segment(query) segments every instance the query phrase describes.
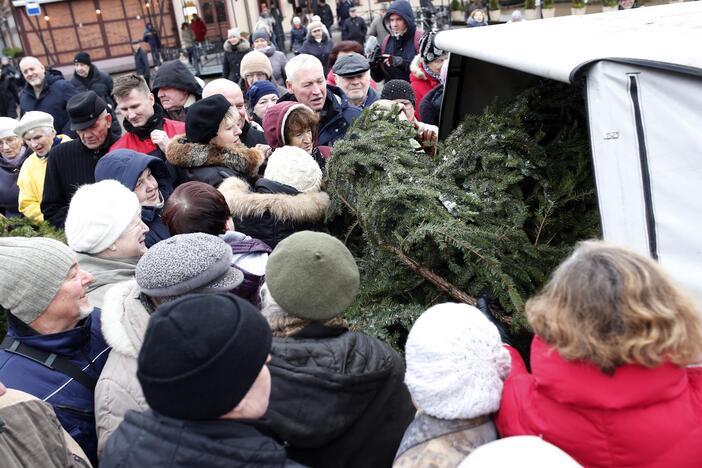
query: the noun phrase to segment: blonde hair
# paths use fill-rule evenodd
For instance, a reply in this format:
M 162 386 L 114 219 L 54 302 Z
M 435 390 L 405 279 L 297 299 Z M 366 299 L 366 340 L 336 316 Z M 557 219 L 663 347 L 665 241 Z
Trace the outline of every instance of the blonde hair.
M 526 314 L 534 332 L 566 359 L 590 361 L 606 373 L 613 373 L 617 366 L 633 363 L 652 368 L 668 361 L 683 366 L 699 362 L 702 352 L 702 322 L 692 300 L 674 285 L 666 273 L 652 260 L 629 250 L 599 241 L 586 241 L 579 244 L 573 253 L 555 271 L 542 292 L 526 303 Z
M 238 112 L 234 106 L 230 106 L 220 122 L 220 129 L 225 127 L 229 124 L 234 125 L 238 125 L 239 119 L 240 118 Z

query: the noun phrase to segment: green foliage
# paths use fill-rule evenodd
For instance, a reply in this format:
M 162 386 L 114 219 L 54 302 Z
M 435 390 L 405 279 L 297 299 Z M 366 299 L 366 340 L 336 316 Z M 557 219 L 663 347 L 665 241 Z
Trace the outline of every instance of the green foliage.
M 390 342 L 400 349 L 413 320 L 426 308 L 438 302 L 464 300 L 488 294 L 504 313 L 502 317 L 515 331 L 525 328 L 524 304 L 578 240 L 599 236 L 599 223 L 581 95 L 570 87 L 552 82 L 533 87 L 508 104 L 490 106 L 482 116 L 468 116 L 440 147 L 435 160 L 416 153 L 412 141 L 415 131 L 412 125 L 365 111 L 347 133 L 347 138 L 336 145 L 327 169 L 327 190 L 331 198 L 330 217 L 338 216 L 337 235 L 345 241 L 358 260 L 362 276 L 362 289 L 347 316 L 353 326 Z
M 46 237 L 58 240 L 66 244 L 65 233 L 60 229 L 56 228 L 47 222 L 36 223 L 26 218 L 15 217 L 13 218 L 7 218 L 0 216 L 0 237 Z
M 489 10 L 497 10 L 501 9 L 501 6 L 499 0 L 489 0 Z
M 554 0 L 544 0 L 543 5 L 543 9 L 548 9 L 553 8 L 555 7 Z
M 465 7 L 460 0 L 452 0 L 450 4 L 450 7 L 451 11 L 465 11 Z
M 15 58 L 23 56 L 23 51 L 21 48 L 11 47 L 7 47 L 2 49 L 2 54 L 7 57 L 14 58 Z
M 603 6 L 608 7 L 617 7 L 618 5 L 618 0 L 603 0 Z
M 535 9 L 536 7 L 535 0 L 524 0 L 524 8 L 525 10 L 530 9 Z
M 584 8 L 585 6 L 584 0 L 572 0 L 572 7 L 575 8 Z

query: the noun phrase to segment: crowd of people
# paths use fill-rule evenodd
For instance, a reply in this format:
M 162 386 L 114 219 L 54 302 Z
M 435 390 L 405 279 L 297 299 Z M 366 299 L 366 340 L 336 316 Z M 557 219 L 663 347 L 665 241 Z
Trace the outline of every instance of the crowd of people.
M 222 77 L 203 85 L 180 60 L 161 62 L 151 80 L 137 72 L 112 78 L 99 70 L 85 51 L 75 55 L 75 75 L 69 81 L 31 56 L 18 64 L 25 83 L 18 94 L 19 116 L 0 117 L 0 207 L 4 217 L 23 217 L 64 229 L 66 244 L 45 237 L 0 237 L 0 304 L 6 313 L 8 332 L 0 344 L 0 456 L 2 466 L 223 466 L 404 467 L 585 466 L 695 467 L 702 464 L 698 416 L 702 409 L 702 320 L 694 303 L 651 259 L 601 241 L 585 241 L 576 246 L 524 310 L 534 334 L 527 367 L 509 331 L 485 304 L 438 303 L 428 308 L 410 328 L 403 358 L 385 342 L 350 328 L 344 316 L 356 298 L 362 280 L 354 257 L 342 242 L 327 233 L 329 199 L 324 179 L 334 148 L 363 110 L 414 127 L 417 157 L 432 157 L 448 55 L 434 44 L 434 35 L 416 29 L 409 2 L 395 0 L 383 15 L 382 55 L 372 61 L 363 53 L 360 22 L 351 2 L 339 2 L 339 26 L 347 37 L 337 45 L 331 41 L 332 9 L 319 0 L 320 19 L 294 19 L 290 42 L 298 54 L 289 59 L 281 52 L 275 11 L 262 15 L 261 28 L 245 38 L 237 28 L 229 29 Z

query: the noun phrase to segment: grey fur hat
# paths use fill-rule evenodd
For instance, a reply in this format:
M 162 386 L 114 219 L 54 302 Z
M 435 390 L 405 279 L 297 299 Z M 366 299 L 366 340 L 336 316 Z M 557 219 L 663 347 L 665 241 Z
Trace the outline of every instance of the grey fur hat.
M 230 291 L 240 285 L 244 279 L 243 273 L 231 266 L 232 254 L 230 246 L 217 236 L 201 233 L 190 233 L 173 236 L 152 246 L 138 262 L 135 273 L 135 279 L 143 293 L 152 297 L 171 298 L 194 292 L 225 292 Z

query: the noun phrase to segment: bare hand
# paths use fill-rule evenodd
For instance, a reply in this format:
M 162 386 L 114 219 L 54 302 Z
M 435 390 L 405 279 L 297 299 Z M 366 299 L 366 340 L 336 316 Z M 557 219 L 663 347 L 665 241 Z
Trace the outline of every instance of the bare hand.
M 254 149 L 257 149 L 263 153 L 264 157 L 264 158 L 268 159 L 272 152 L 272 148 L 268 145 L 261 144 L 257 144 Z
M 150 134 L 151 141 L 163 152 L 165 153 L 167 147 L 170 142 L 170 139 L 164 130 L 153 130 Z

